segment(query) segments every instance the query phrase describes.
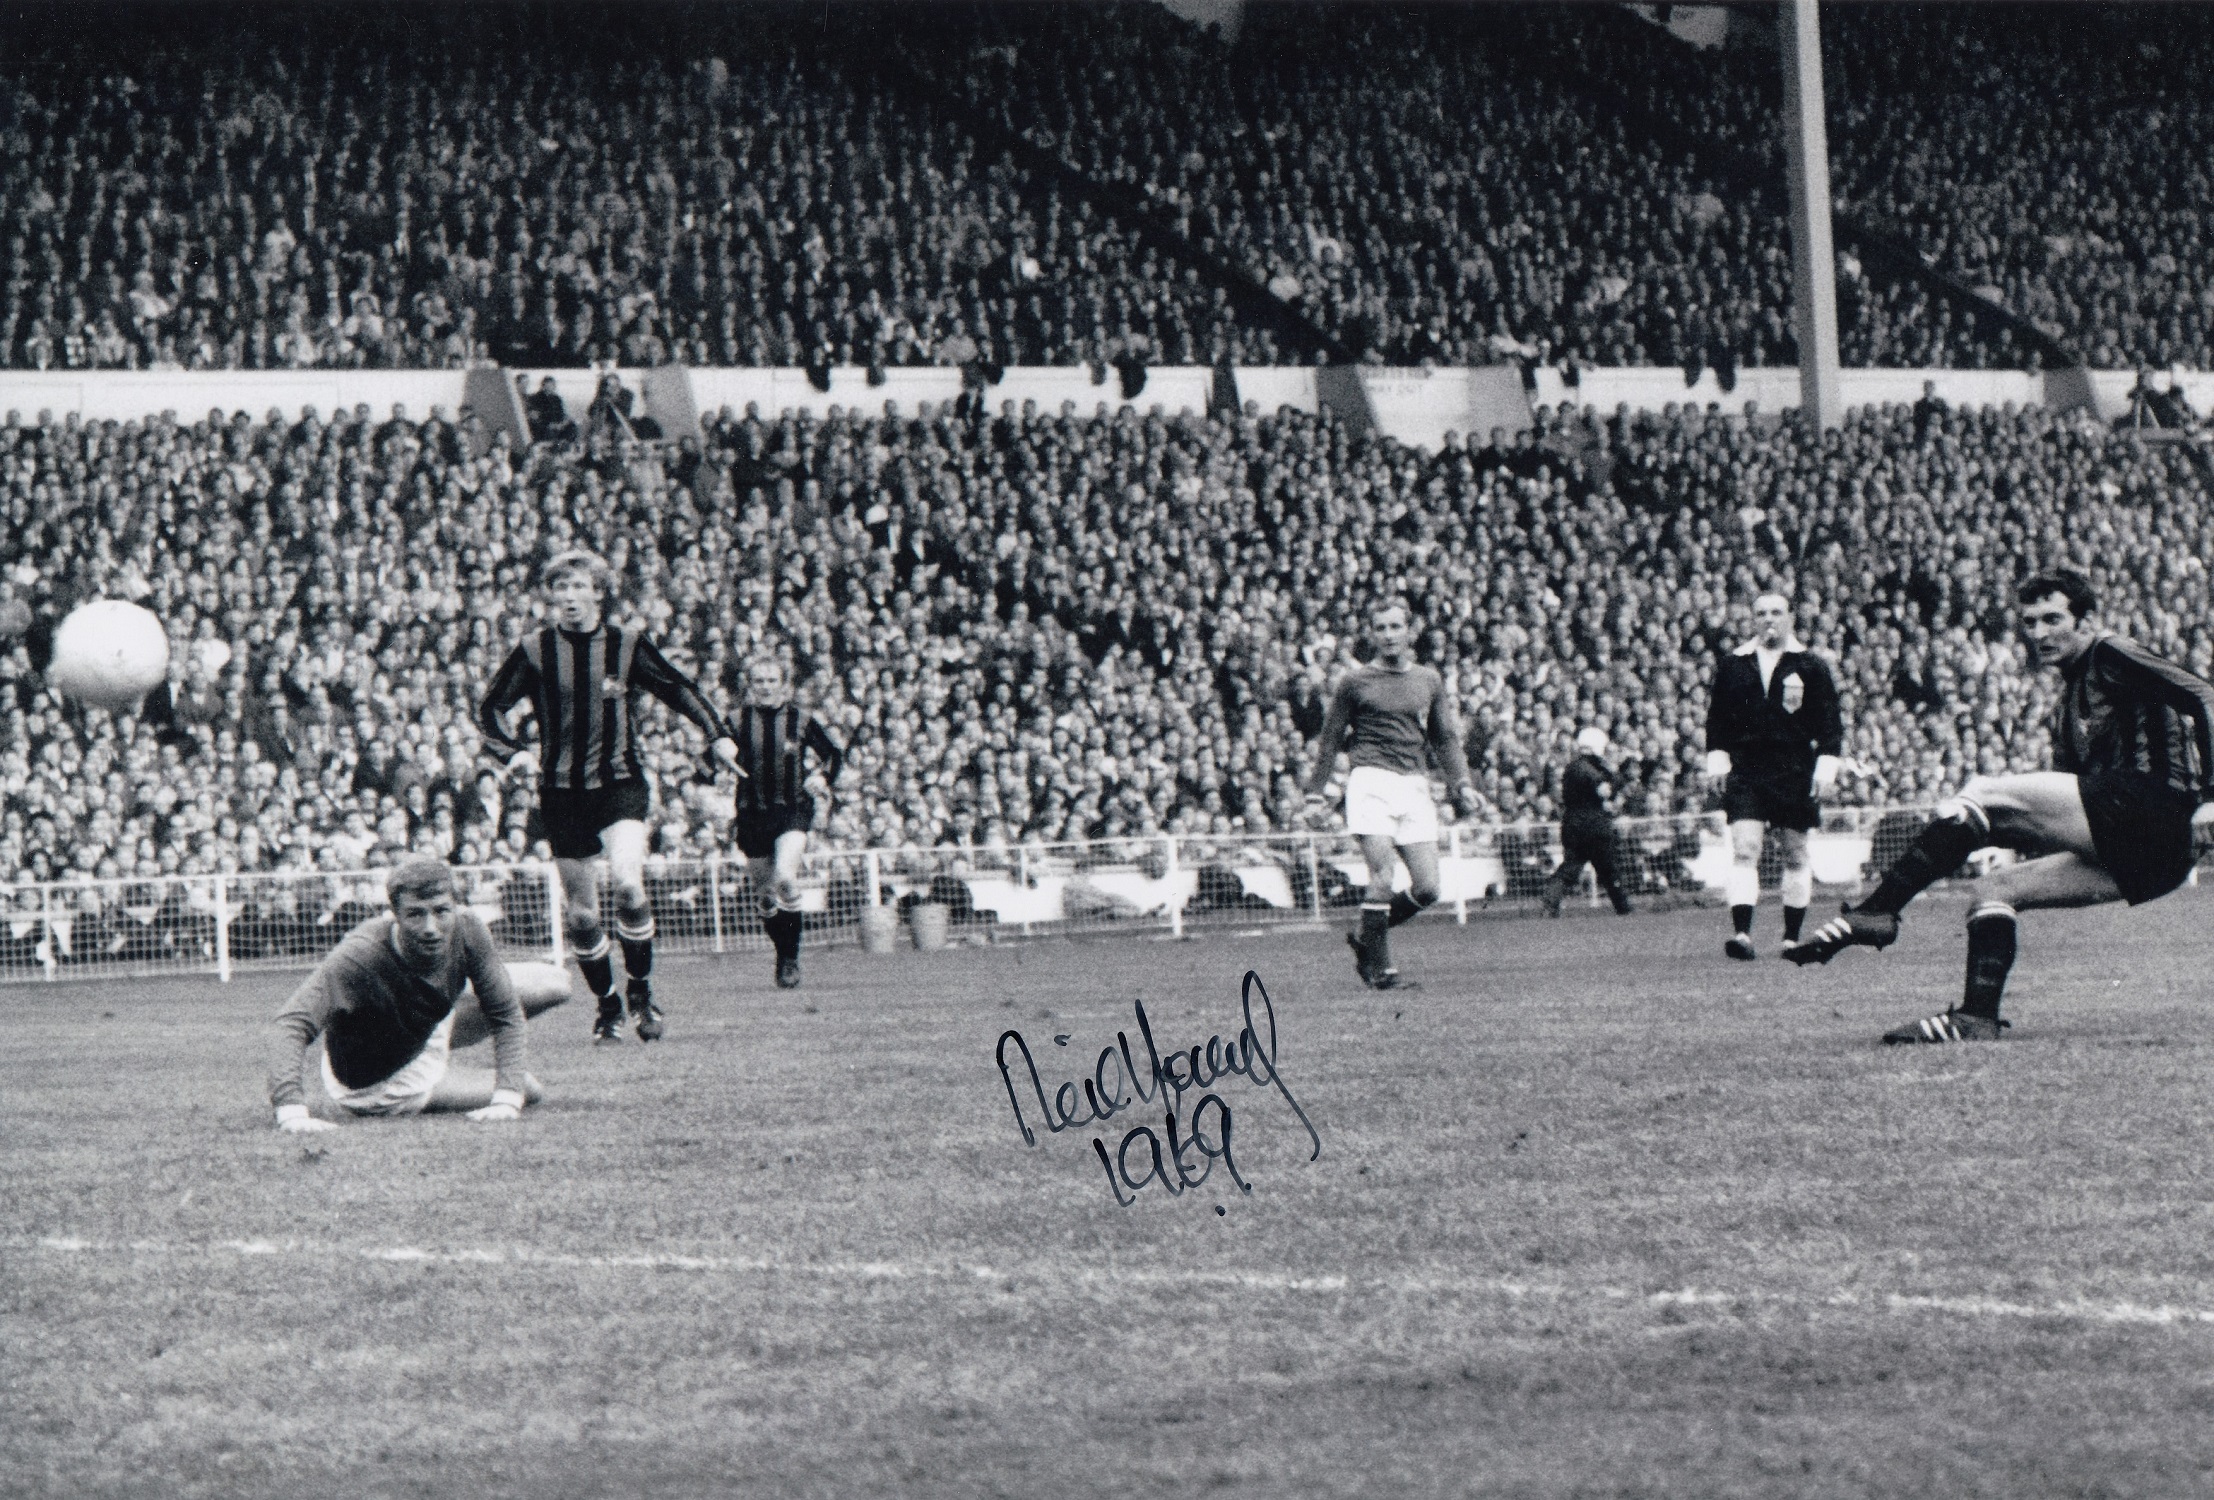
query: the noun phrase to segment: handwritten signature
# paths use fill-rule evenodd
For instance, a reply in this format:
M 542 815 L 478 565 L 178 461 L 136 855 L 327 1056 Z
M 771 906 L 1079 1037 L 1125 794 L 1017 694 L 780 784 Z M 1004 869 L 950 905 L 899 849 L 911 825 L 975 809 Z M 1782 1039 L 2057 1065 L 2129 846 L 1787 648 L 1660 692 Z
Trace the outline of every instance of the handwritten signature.
M 1130 1207 L 1144 1187 L 1157 1182 L 1174 1198 L 1205 1183 L 1219 1161 L 1242 1194 L 1253 1191 L 1234 1158 L 1232 1107 L 1213 1087 L 1228 1076 L 1241 1076 L 1256 1087 L 1273 1089 L 1293 1111 L 1313 1142 L 1310 1162 L 1319 1159 L 1322 1141 L 1277 1067 L 1278 1039 L 1273 1007 L 1258 973 L 1248 970 L 1240 987 L 1244 1025 L 1229 1043 L 1217 1032 L 1203 1044 L 1162 1056 L 1142 1001 L 1134 1002 L 1136 1024 L 1148 1062 L 1142 1069 L 1135 1063 L 1128 1032 L 1118 1032 L 1115 1043 L 1101 1049 L 1089 1078 L 1060 1083 L 1049 1101 L 1032 1052 L 1020 1031 L 1011 1028 L 999 1037 L 996 1060 L 1025 1145 L 1038 1145 L 1024 1095 L 1035 1101 L 1036 1118 L 1051 1135 L 1103 1124 L 1142 1104 L 1165 1106 L 1161 1133 L 1144 1123 L 1129 1127 L 1111 1154 L 1103 1134 L 1091 1141 L 1119 1206 Z M 1027 1075 L 1027 1089 L 1018 1087 L 1011 1047 Z M 1201 1091 L 1186 1115 L 1185 1098 L 1195 1091 Z

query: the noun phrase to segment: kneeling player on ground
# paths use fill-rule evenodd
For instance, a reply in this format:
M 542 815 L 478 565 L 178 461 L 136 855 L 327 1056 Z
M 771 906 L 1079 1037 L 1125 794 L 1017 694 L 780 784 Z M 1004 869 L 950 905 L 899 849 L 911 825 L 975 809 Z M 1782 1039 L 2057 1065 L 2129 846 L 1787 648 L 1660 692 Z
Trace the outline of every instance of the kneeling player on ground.
M 1759 892 L 1759 863 L 1766 840 L 1773 838 L 1783 859 L 1782 893 L 1785 957 L 1793 956 L 1814 885 L 1807 839 L 1818 818 L 1818 796 L 1833 785 L 1840 769 L 1843 731 L 1838 695 L 1827 664 L 1794 638 L 1789 600 L 1771 592 L 1754 601 L 1755 638 L 1717 661 L 1707 724 L 1707 775 L 1725 781 L 1723 797 L 1733 857 L 1726 887 L 1734 927 L 1724 951 L 1735 960 L 1755 959 L 1752 928 Z
M 1343 747 L 1351 765 L 1344 787 L 1346 826 L 1360 846 L 1370 874 L 1359 934 L 1348 934 L 1360 979 L 1374 989 L 1391 989 L 1404 985 L 1390 959 L 1388 932 L 1436 902 L 1439 895 L 1438 826 L 1425 755 L 1434 755 L 1459 799 L 1472 810 L 1473 801 L 1458 722 L 1439 672 L 1413 661 L 1408 610 L 1394 603 L 1377 612 L 1371 625 L 1379 648 L 1375 663 L 1349 672 L 1336 689 L 1318 742 L 1316 762 L 1305 791 L 1318 800 Z M 1409 875 L 1409 891 L 1393 895 L 1396 862 L 1403 860 Z
M 606 854 L 626 972 L 628 1008 L 641 1042 L 659 1040 L 665 1025 L 650 988 L 655 928 L 644 877 L 650 795 L 637 743 L 635 696 L 643 690 L 694 723 L 708 736 L 717 759 L 735 766 L 736 748 L 729 727 L 696 687 L 643 634 L 606 625 L 601 617 L 606 565 L 590 552 L 573 549 L 549 559 L 541 574 L 556 626 L 524 637 L 506 659 L 478 711 L 477 724 L 488 745 L 509 757 L 511 769 L 536 768 L 540 774 L 539 815 L 563 885 L 565 933 L 598 1006 L 593 1032 L 600 1043 L 620 1043 L 624 1003 L 615 999 L 609 944 L 600 919 L 596 856 Z M 538 721 L 539 741 L 536 751 L 518 740 L 505 721 L 511 710 L 527 700 Z
M 776 953 L 776 983 L 786 989 L 801 984 L 799 957 L 803 926 L 799 872 L 816 809 L 805 789 L 808 779 L 807 756 L 811 753 L 824 762 L 825 781 L 834 784 L 843 763 L 843 752 L 816 719 L 803 713 L 791 702 L 788 675 L 780 660 L 763 656 L 749 670 L 747 701 L 738 713 L 735 729 L 741 778 L 736 795 L 735 835 Z
M 1957 1007 L 1886 1033 L 1886 1043 L 1995 1040 L 2007 1025 L 1998 1012 L 2016 950 L 2016 915 L 2022 909 L 2155 900 L 2185 882 L 2193 863 L 2194 825 L 2214 815 L 2204 804 L 2214 769 L 2214 685 L 2093 624 L 2097 596 L 2080 573 L 2060 571 L 2033 576 L 2018 589 L 2023 629 L 2042 664 L 2060 670 L 2063 690 L 2054 715 L 2053 771 L 1974 778 L 1937 808 L 1937 815 L 1864 902 L 1822 927 L 1789 956 L 1801 963 L 1825 962 L 1848 946 L 1888 947 L 1897 937 L 1900 913 L 1913 896 L 1953 871 L 1976 849 L 1997 845 L 2029 857 L 1979 879 L 1967 920 L 1967 963 L 1963 999 Z
M 492 937 L 480 918 L 457 905 L 451 871 L 440 861 L 419 857 L 393 871 L 386 884 L 392 912 L 359 924 L 309 975 L 277 1018 L 268 1088 L 278 1127 L 291 1134 L 336 1128 L 309 1113 L 301 1083 L 302 1059 L 319 1035 L 325 1040 L 322 1074 L 326 1092 L 341 1110 L 356 1116 L 462 1111 L 481 1123 L 511 1121 L 541 1093 L 525 1066 L 525 1020 L 569 998 L 567 972 L 550 964 L 505 965 L 494 954 Z M 494 1037 L 496 1072 L 449 1067 L 449 1051 L 484 1039 Z

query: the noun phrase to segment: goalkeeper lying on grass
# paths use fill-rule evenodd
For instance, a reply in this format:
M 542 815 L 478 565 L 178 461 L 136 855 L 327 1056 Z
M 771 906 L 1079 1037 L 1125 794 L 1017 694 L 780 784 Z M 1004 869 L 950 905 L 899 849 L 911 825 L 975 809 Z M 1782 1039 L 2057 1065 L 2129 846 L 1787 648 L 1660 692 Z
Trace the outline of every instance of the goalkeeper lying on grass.
M 324 1038 L 323 1083 L 338 1109 L 351 1115 L 402 1115 L 433 1111 L 463 1111 L 480 1123 L 513 1121 L 542 1091 L 525 1069 L 525 1019 L 569 998 L 567 971 L 545 964 L 507 965 L 494 956 L 492 937 L 480 917 L 458 906 L 451 870 L 439 860 L 416 857 L 393 870 L 386 883 L 392 912 L 357 925 L 306 979 L 277 1018 L 268 1088 L 278 1128 L 292 1134 L 337 1128 L 309 1113 L 300 1079 L 304 1057 L 319 1035 Z M 449 1052 L 493 1035 L 496 1073 L 449 1067 Z

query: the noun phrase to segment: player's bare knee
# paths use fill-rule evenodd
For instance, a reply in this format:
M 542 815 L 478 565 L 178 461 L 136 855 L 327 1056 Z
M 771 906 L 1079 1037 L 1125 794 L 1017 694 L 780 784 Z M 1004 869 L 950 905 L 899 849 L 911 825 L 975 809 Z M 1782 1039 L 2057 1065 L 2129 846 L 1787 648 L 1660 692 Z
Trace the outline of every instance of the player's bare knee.
M 776 881 L 773 890 L 773 902 L 779 909 L 797 910 L 801 902 L 802 895 L 799 883 L 795 878 L 785 877 Z
M 1973 829 L 1986 832 L 1991 828 L 1991 805 L 2004 800 L 1999 789 L 1991 779 L 1979 776 L 1972 779 L 1958 792 L 1941 800 L 1932 811 L 1937 820 L 1960 822 Z
M 642 882 L 634 884 L 618 884 L 613 893 L 614 902 L 619 920 L 631 926 L 641 926 L 651 918 L 650 902 Z
M 1416 881 L 1411 884 L 1407 893 L 1410 900 L 1419 907 L 1428 907 L 1436 903 L 1440 895 L 1439 883 L 1434 879 L 1424 881 Z
M 564 914 L 564 930 L 570 946 L 579 952 L 589 952 L 602 946 L 606 938 L 596 913 L 586 908 L 572 906 Z

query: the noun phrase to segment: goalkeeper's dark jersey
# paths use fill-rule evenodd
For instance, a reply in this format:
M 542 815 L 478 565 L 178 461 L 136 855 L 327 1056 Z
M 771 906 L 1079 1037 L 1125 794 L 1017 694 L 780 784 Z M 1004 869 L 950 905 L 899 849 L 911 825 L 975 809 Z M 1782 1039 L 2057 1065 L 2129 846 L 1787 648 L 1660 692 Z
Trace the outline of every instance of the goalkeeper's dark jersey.
M 488 744 L 510 756 L 527 747 L 504 729 L 500 720 L 512 707 L 528 698 L 536 714 L 540 735 L 538 750 L 543 786 L 563 790 L 596 790 L 645 777 L 636 742 L 634 695 L 643 690 L 696 724 L 712 740 L 731 736 L 731 729 L 691 681 L 669 663 L 646 635 L 602 624 L 588 633 L 549 628 L 523 638 L 507 658 L 477 713 L 478 726 Z
M 2053 717 L 2053 760 L 2057 770 L 2079 774 L 2120 769 L 2148 776 L 2197 801 L 2208 798 L 2210 768 L 2214 768 L 2214 685 L 2121 637 L 2101 632 L 2063 672 L 2063 691 Z

